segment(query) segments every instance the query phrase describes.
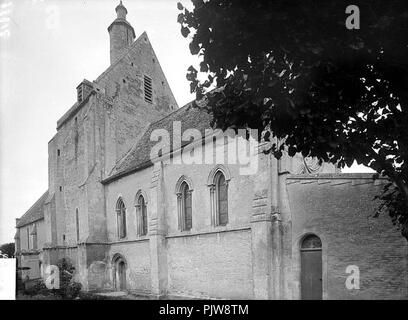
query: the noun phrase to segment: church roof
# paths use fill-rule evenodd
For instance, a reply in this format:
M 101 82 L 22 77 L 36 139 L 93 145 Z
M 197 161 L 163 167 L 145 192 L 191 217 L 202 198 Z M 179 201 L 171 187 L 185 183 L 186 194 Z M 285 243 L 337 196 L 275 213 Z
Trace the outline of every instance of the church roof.
M 47 200 L 48 195 L 48 191 L 46 191 L 19 220 L 16 226 L 18 228 L 42 219 L 44 218 L 44 212 L 43 208 L 46 198 Z
M 106 183 L 115 180 L 121 177 L 153 165 L 152 161 L 150 159 L 150 152 L 152 148 L 157 142 L 150 139 L 151 133 L 157 129 L 164 129 L 170 134 L 170 149 L 172 152 L 173 140 L 173 122 L 177 121 L 181 121 L 181 132 L 183 132 L 187 129 L 198 129 L 204 138 L 205 129 L 211 128 L 211 124 L 212 116 L 205 111 L 201 106 L 196 106 L 193 101 L 185 106 L 173 112 L 161 119 L 149 125 L 149 126 L 143 135 L 124 157 L 115 165 L 108 178 L 103 181 Z M 191 142 L 182 142 L 183 147 Z

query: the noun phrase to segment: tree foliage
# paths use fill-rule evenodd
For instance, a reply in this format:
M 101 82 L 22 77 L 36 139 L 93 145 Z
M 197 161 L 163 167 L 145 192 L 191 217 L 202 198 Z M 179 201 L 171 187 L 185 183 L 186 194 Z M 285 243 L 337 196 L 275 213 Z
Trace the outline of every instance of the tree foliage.
M 187 75 L 192 90 L 200 100 L 205 94 L 208 100 L 208 111 L 213 114 L 213 124 L 220 129 L 250 127 L 263 132 L 263 139 L 272 141 L 270 150 L 279 159 L 286 150 L 291 157 L 299 151 L 304 156 L 318 157 L 322 161 L 334 163 L 340 167 L 349 166 L 355 161 L 375 170 L 378 174 L 389 178 L 393 184 L 387 184 L 379 198 L 395 222 L 401 227 L 403 235 L 408 239 L 408 166 L 408 2 L 404 0 L 360 0 L 352 1 L 360 10 L 360 29 L 347 29 L 345 23 L 350 14 L 346 14 L 346 9 L 351 3 L 347 1 L 329 0 L 300 1 L 290 0 L 249 1 L 245 0 L 193 0 L 193 11 L 188 10 L 178 3 L 180 13 L 178 17 L 182 35 L 190 38 L 190 52 L 200 58 L 200 70 L 190 66 Z M 204 75 L 204 80 L 199 80 L 199 74 Z M 216 86 L 222 90 L 210 90 Z
M 13 243 L 7 243 L 0 246 L 0 252 L 3 254 L 8 254 L 6 255 L 10 258 L 14 257 L 15 249 L 15 244 Z

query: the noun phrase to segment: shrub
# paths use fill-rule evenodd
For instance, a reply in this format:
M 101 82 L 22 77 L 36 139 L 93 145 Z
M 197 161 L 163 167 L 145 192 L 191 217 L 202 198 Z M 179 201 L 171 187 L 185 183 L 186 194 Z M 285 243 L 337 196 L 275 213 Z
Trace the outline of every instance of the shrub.
M 66 298 L 71 299 L 75 299 L 79 294 L 82 288 L 82 286 L 80 283 L 74 282 L 69 283 L 69 284 L 66 289 Z
M 72 280 L 75 269 L 70 262 L 64 258 L 59 261 L 57 265 L 59 269 L 59 275 L 60 285 L 59 289 L 54 290 L 55 294 L 63 299 L 73 299 L 77 297 L 82 287 L 80 283 L 75 282 Z
M 26 295 L 32 296 L 37 295 L 49 295 L 51 292 L 47 288 L 42 280 L 39 280 L 34 284 L 25 288 L 24 287 L 23 293 Z
M 36 294 L 45 295 L 49 295 L 50 293 L 50 291 L 46 286 L 42 280 L 41 280 L 36 283 L 33 288 L 36 293 Z

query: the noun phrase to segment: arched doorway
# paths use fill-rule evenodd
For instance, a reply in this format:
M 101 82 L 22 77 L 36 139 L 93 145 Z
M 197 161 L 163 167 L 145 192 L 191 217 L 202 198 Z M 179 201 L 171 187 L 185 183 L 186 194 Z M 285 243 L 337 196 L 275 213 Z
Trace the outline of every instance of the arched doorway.
M 115 255 L 113 259 L 113 275 L 114 289 L 117 291 L 126 291 L 126 273 L 127 265 L 125 259 L 120 255 Z
M 301 245 L 301 298 L 305 300 L 322 300 L 322 244 L 320 238 L 317 236 L 312 234 L 307 236 L 302 240 Z

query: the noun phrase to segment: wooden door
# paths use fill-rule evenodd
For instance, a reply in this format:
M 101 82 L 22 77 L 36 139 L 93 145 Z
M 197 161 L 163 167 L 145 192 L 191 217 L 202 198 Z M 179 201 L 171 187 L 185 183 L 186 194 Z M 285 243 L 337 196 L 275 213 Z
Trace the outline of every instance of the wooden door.
M 119 281 L 119 287 L 120 291 L 125 291 L 126 289 L 126 271 L 125 264 L 122 260 L 118 265 Z
M 312 235 L 305 238 L 302 243 L 301 252 L 301 298 L 305 300 L 322 300 L 322 256 L 321 241 L 316 235 Z

